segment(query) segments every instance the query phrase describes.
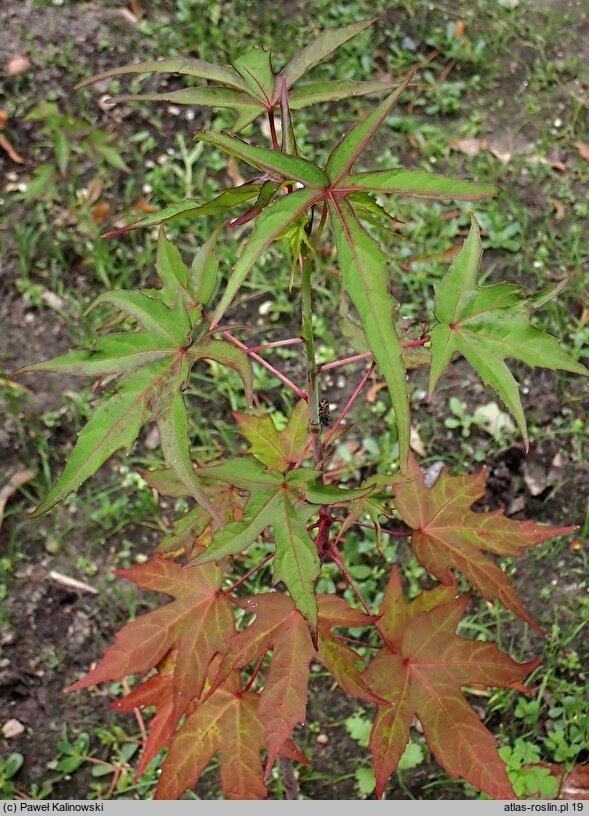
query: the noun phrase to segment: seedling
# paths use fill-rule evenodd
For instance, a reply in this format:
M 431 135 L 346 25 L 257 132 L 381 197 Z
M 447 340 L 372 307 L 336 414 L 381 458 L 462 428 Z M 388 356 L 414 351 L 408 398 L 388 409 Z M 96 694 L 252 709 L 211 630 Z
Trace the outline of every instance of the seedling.
M 380 202 L 398 196 L 473 202 L 499 194 L 495 187 L 413 169 L 359 170 L 370 144 L 414 79 L 415 70 L 393 83 L 343 81 L 297 84 L 307 71 L 375 20 L 326 31 L 277 72 L 269 53 L 255 48 L 228 67 L 182 58 L 129 65 L 88 80 L 85 84 L 119 74 L 169 72 L 209 83 L 137 98 L 232 109 L 235 117 L 231 132 L 202 131 L 194 135 L 205 161 L 209 145 L 251 166 L 249 179 L 205 202 L 187 199 L 108 234 L 159 226 L 157 266 L 160 288 L 103 292 L 94 303 L 112 306 L 113 318 L 90 347 L 23 368 L 99 378 L 110 386 L 82 432 L 60 477 L 32 515 L 46 512 L 80 487 L 119 448 L 131 448 L 145 423 L 156 422 L 166 467 L 141 473 L 158 493 L 194 501 L 145 563 L 115 572 L 140 587 L 172 596 L 173 600 L 125 625 L 97 665 L 68 692 L 134 675 L 148 677 L 114 705 L 121 711 L 156 706 L 137 775 L 168 745 L 156 798 L 175 799 L 194 786 L 216 753 L 220 752 L 221 783 L 227 798 L 262 799 L 273 764 L 278 758 L 292 796 L 289 761 L 309 762 L 292 738 L 295 727 L 304 722 L 311 661 L 321 663 L 343 690 L 376 710 L 369 738 L 376 795 L 380 798 L 404 754 L 415 716 L 420 721 L 431 752 L 450 775 L 462 777 L 490 796 L 502 799 L 516 796 L 495 741 L 461 691 L 468 684 L 529 691 L 523 682 L 539 661 L 519 664 L 492 643 L 459 638 L 455 632 L 472 593 L 459 594 L 455 570 L 488 602 L 498 602 L 537 629 L 507 575 L 485 552 L 506 558 L 573 529 L 509 520 L 500 512 L 474 512 L 470 507 L 485 494 L 485 472 L 455 476 L 444 470 L 429 484 L 411 451 L 411 409 L 407 372 L 426 365 L 430 370 L 430 396 L 452 361 L 462 355 L 505 404 L 528 447 L 527 427 L 518 387 L 505 359 L 586 375 L 588 371 L 560 348 L 559 341 L 530 322 L 534 311 L 556 296 L 563 285 L 532 295 L 509 282 L 480 286 L 481 238 L 474 212 L 468 237 L 435 291 L 435 307 L 424 329 L 397 322 L 398 301 L 391 295 L 387 256 L 371 231 L 376 224 L 397 225 L 394 214 Z M 263 366 L 298 398 L 285 426 L 279 430 L 270 415 L 258 409 L 235 414 L 236 428 L 251 446 L 246 456 L 196 463 L 191 453 L 185 388 L 204 359 L 237 373 L 250 405 L 257 405 L 251 361 Z M 396 425 L 398 452 L 393 472 L 372 474 L 361 485 L 340 484 L 329 466 L 351 410 L 374 370 L 386 383 Z M 267 343 L 230 324 L 229 310 L 260 256 L 281 239 L 290 246 L 292 285 L 300 291 L 301 321 L 296 335 Z M 398 569 L 392 567 L 379 609 L 363 597 L 342 554 L 351 526 L 375 530 L 375 558 L 393 541 L 411 551 L 438 584 L 406 602 Z M 333 146 L 323 167 L 298 151 L 293 113 L 303 106 L 371 93 L 386 95 Z M 314 286 L 318 250 L 328 228 L 337 258 L 342 333 L 356 353 L 321 365 L 315 350 L 314 318 L 322 308 Z M 166 234 L 165 224 L 180 217 L 213 219 L 215 223 L 189 268 Z M 320 381 L 325 372 L 352 361 L 361 369 L 357 387 L 338 413 L 320 403 Z M 242 252 L 232 270 L 219 272 L 215 242 L 245 226 Z M 358 602 L 354 609 L 337 594 L 316 594 L 315 586 L 327 564 L 350 587 Z M 305 367 L 300 378 L 289 377 L 272 361 L 275 350 L 297 345 Z M 260 115 L 267 119 L 270 145 L 253 144 L 235 135 Z M 261 553 L 253 569 L 240 575 L 240 553 Z M 361 640 L 341 630 L 362 630 Z

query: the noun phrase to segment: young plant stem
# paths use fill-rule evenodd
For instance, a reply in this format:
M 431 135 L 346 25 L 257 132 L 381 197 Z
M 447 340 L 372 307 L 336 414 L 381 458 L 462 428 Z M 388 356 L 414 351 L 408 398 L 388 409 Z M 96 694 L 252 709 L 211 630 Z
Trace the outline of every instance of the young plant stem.
M 280 146 L 278 140 L 275 121 L 274 112 L 273 110 L 268 110 L 267 114 L 273 148 L 275 150 L 280 151 Z
M 299 789 L 292 762 L 290 759 L 283 757 L 279 757 L 282 780 L 286 800 L 297 800 Z
M 302 336 L 306 354 L 307 386 L 309 421 L 312 438 L 313 459 L 316 466 L 320 463 L 322 456 L 322 450 L 320 436 L 318 367 L 316 360 L 312 322 L 313 310 L 311 278 L 311 264 L 309 258 L 303 259 L 299 255 L 299 261 L 301 265 L 302 317 Z

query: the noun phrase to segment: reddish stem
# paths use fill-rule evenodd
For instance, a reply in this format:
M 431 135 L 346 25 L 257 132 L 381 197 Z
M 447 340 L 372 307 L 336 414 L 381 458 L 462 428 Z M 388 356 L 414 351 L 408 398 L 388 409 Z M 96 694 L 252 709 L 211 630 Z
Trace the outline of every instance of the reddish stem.
M 272 348 L 291 345 L 299 344 L 304 342 L 302 337 L 297 337 L 284 340 L 276 341 L 256 346 L 249 347 L 249 353 L 256 352 Z
M 374 369 L 376 364 L 372 362 L 362 379 L 339 416 L 326 436 L 322 446 L 325 448 L 338 427 L 341 423 L 357 398 L 360 392 Z
M 300 468 L 304 460 L 308 454 L 310 450 L 313 443 L 313 436 L 310 436 L 308 441 L 305 447 L 296 463 L 294 464 L 293 469 L 297 469 Z
M 356 355 L 336 361 L 319 366 L 320 371 L 324 371 L 332 369 L 346 364 L 351 363 L 362 360 L 374 357 L 372 352 Z
M 381 649 L 378 645 L 366 643 L 355 639 L 340 635 L 336 635 L 336 639 L 343 642 L 353 644 L 353 645 L 373 649 Z
M 431 341 L 429 337 L 425 337 L 418 340 L 413 341 L 401 344 L 402 349 L 406 349 L 415 347 L 423 345 Z
M 319 366 L 319 371 L 326 371 L 337 367 L 373 357 L 373 353 L 371 352 L 364 353 L 352 356 Z M 430 341 L 430 337 L 426 337 L 416 340 L 401 344 L 402 349 L 410 348 L 423 345 Z
M 253 673 L 244 689 L 244 693 L 245 692 L 249 691 L 255 680 L 262 666 L 265 657 L 268 651 L 268 647 L 260 657 L 254 669 Z
M 409 537 L 413 534 L 410 532 L 406 532 L 394 531 L 380 527 L 380 531 L 383 533 L 395 537 Z M 372 524 L 364 523 L 359 521 L 355 521 L 354 525 L 373 530 L 377 529 L 376 525 Z M 343 522 L 345 519 L 332 519 L 338 522 Z
M 249 577 L 260 569 L 269 561 L 274 557 L 274 553 L 271 553 L 262 560 L 257 566 L 253 568 L 249 571 L 240 579 L 235 583 L 228 589 L 224 591 L 225 595 L 231 594 L 234 590 L 247 580 Z
M 319 223 L 316 230 L 315 235 L 315 239 L 313 245 L 313 249 L 316 250 L 318 246 L 319 240 L 324 228 L 326 221 L 327 214 L 328 210 L 327 203 L 324 201 Z
M 344 577 L 355 594 L 366 613 L 370 616 L 373 617 L 369 608 L 345 567 L 334 547 L 329 550 L 329 554 L 334 562 L 337 566 Z M 374 625 L 383 641 L 391 653 L 395 655 L 396 651 L 393 645 L 389 640 L 379 624 L 378 621 L 374 621 Z
M 144 748 L 147 742 L 147 733 L 144 721 L 141 712 L 139 708 L 135 707 L 133 711 L 135 717 L 141 734 L 142 742 L 142 747 Z M 130 694 L 130 688 L 126 679 L 125 678 L 122 682 L 123 689 L 127 695 Z
M 246 345 L 233 336 L 230 332 L 221 330 L 221 334 L 227 339 L 246 353 L 262 365 L 285 384 L 289 387 L 302 399 L 308 400 L 307 395 L 290 380 L 273 366 L 253 351 Z M 204 319 L 209 319 L 203 311 Z
M 280 147 L 277 136 L 275 121 L 274 113 L 273 109 L 267 110 L 268 119 L 272 141 L 274 151 L 275 150 L 280 151 Z

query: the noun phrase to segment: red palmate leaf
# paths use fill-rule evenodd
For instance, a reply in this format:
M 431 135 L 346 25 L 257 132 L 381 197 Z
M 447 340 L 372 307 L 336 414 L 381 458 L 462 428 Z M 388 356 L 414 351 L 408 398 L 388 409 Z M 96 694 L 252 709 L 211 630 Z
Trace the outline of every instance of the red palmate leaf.
M 238 672 L 233 672 L 223 685 L 199 704 L 176 734 L 165 762 L 155 795 L 155 799 L 178 799 L 183 792 L 196 784 L 201 774 L 217 751 L 221 750 L 221 782 L 224 793 L 230 799 L 263 799 L 266 794 L 260 750 L 263 746 L 263 723 L 257 711 L 258 695 L 252 692 L 244 692 Z
M 456 636 L 456 628 L 471 595 L 456 597 L 456 583 L 424 592 L 409 604 L 405 604 L 398 570 L 394 568 L 382 603 L 380 625 L 396 653 L 384 648 L 370 664 L 365 675 L 370 686 L 390 703 L 378 708 L 370 740 L 378 796 L 381 797 L 388 778 L 395 769 L 408 741 L 410 727 L 415 715 L 419 719 L 430 748 L 436 759 L 452 777 L 462 777 L 496 799 L 514 799 L 514 793 L 497 750 L 495 738 L 484 726 L 463 695 L 461 687 L 468 684 L 482 684 L 486 686 L 512 688 L 528 693 L 522 682 L 540 661 L 518 664 L 494 644 L 466 640 Z
M 226 681 L 232 671 L 246 666 L 272 649 L 272 659 L 258 707 L 258 714 L 264 724 L 263 734 L 268 753 L 266 777 L 296 725 L 305 721 L 310 660 L 315 656 L 324 664 L 345 691 L 368 702 L 376 702 L 380 699 L 372 693 L 354 662 L 361 660 L 357 653 L 337 640 L 331 632 L 333 626 L 364 626 L 372 620 L 359 611 L 350 609 L 342 599 L 329 596 L 318 596 L 319 617 L 318 622 L 319 637 L 318 652 L 314 648 L 307 623 L 290 598 L 283 594 L 271 592 L 237 601 L 239 606 L 256 616 L 253 623 L 230 640 L 212 685 L 213 691 Z
M 521 557 L 523 549 L 529 548 L 549 539 L 573 531 L 575 527 L 552 527 L 539 525 L 530 521 L 517 521 L 505 518 L 502 510 L 478 513 L 471 511 L 471 505 L 485 495 L 485 469 L 474 475 L 451 477 L 444 468 L 433 487 L 427 488 L 417 462 L 411 457 L 407 471 L 407 478 L 394 484 L 395 505 L 402 519 L 415 531 L 411 539 L 413 552 L 426 569 L 444 584 L 452 583 L 451 567 L 459 570 L 485 599 L 496 600 L 540 631 L 523 606 L 516 591 L 503 571 L 496 564 L 483 554 L 482 549 L 500 556 Z
M 211 659 L 222 650 L 226 642 L 234 633 L 234 619 L 230 601 L 219 591 L 222 577 L 222 570 L 213 564 L 184 570 L 178 563 L 161 558 L 156 558 L 145 564 L 114 572 L 134 582 L 137 586 L 174 596 L 173 602 L 139 617 L 118 632 L 114 644 L 107 648 L 101 661 L 84 678 L 70 686 L 67 691 L 77 690 L 106 681 L 119 680 L 133 673 L 143 674 L 158 664 L 173 647 L 178 649 L 173 681 L 174 713 L 184 713 L 191 701 L 201 693 Z

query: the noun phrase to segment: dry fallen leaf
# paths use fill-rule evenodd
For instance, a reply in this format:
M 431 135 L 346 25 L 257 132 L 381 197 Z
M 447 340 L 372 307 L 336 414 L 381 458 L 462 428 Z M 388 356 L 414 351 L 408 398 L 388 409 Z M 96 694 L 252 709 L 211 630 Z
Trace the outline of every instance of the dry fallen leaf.
M 454 35 L 456 39 L 464 37 L 465 33 L 465 24 L 463 20 L 459 19 L 455 24 Z
M 421 456 L 425 456 L 426 454 L 425 448 L 417 430 L 411 425 L 410 434 L 410 446 L 412 450 L 416 453 Z
M 23 164 L 25 163 L 25 161 L 12 146 L 8 139 L 4 136 L 0 134 L 0 147 L 6 152 L 9 157 L 14 163 Z
M 538 155 L 535 155 L 528 157 L 527 161 L 532 164 L 538 164 L 550 167 L 561 172 L 566 171 L 566 165 L 561 161 L 557 159 L 551 159 L 551 158 Z
M 561 220 L 564 216 L 566 212 L 566 209 L 563 203 L 557 199 L 553 198 L 549 199 L 553 206 L 555 210 L 557 220 Z
M 386 388 L 386 382 L 382 381 L 372 385 L 366 393 L 366 397 L 365 398 L 367 403 L 371 404 L 375 403 L 378 394 L 382 389 Z
M 448 140 L 448 146 L 453 150 L 462 152 L 471 157 L 475 156 L 482 150 L 489 150 L 490 146 L 488 140 L 484 139 L 470 138 L 455 140 L 457 139 Z
M 9 60 L 7 67 L 8 74 L 12 76 L 18 75 L 27 71 L 33 66 L 29 58 L 25 56 L 18 56 Z
M 139 210 L 139 211 L 147 214 L 151 214 L 155 212 L 156 208 L 152 206 L 149 202 L 144 199 L 138 199 L 132 206 L 132 210 Z
M 95 225 L 100 225 L 106 222 L 110 218 L 111 212 L 111 206 L 109 202 L 101 202 L 96 204 L 92 207 L 91 214 L 92 220 Z
M 589 161 L 589 145 L 579 141 L 574 141 L 574 146 L 578 149 L 579 153 L 584 160 Z
M 0 489 L 0 528 L 2 524 L 5 508 L 8 501 L 18 490 L 22 485 L 34 478 L 35 473 L 31 468 L 15 472 Z
M 245 180 L 239 172 L 235 158 L 233 156 L 229 156 L 227 163 L 227 174 L 232 183 L 236 186 L 244 184 Z
M 6 112 L 4 109 L 0 108 L 0 131 L 4 129 L 5 128 L 8 117 Z

